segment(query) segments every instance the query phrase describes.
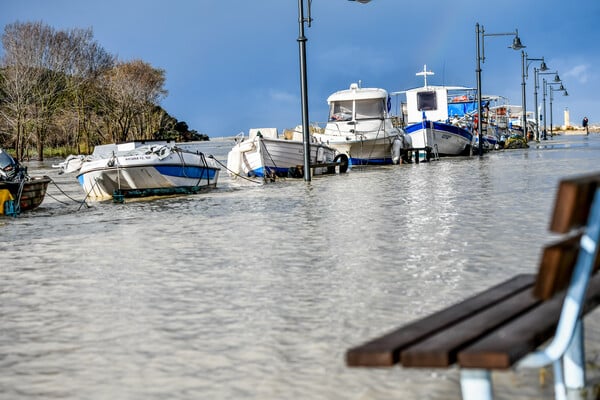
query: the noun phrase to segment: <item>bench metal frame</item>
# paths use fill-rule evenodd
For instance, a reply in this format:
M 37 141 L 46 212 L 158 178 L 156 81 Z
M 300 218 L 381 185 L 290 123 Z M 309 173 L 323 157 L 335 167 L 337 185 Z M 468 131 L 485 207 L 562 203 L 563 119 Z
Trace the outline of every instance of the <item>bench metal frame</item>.
M 559 321 L 553 340 L 544 348 L 526 356 L 517 364 L 517 368 L 538 368 L 553 365 L 554 379 L 555 399 L 562 400 L 569 398 L 585 398 L 583 392 L 586 382 L 584 343 L 583 310 L 586 291 L 594 268 L 594 263 L 598 255 L 598 245 L 600 238 L 600 188 L 596 188 L 586 227 L 580 241 L 580 248 L 575 267 L 563 304 Z M 493 400 L 493 392 L 491 374 L 491 370 L 461 368 L 460 377 L 463 400 Z

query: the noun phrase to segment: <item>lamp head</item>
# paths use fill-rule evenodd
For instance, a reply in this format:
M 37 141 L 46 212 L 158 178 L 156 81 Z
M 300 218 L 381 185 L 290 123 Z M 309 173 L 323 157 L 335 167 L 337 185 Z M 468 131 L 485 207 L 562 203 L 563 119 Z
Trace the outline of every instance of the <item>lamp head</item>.
M 515 50 L 519 50 L 524 48 L 527 46 L 522 45 L 522 44 L 517 32 L 517 35 L 514 37 L 512 45 L 509 47 Z
M 547 65 L 546 65 L 545 61 L 542 60 L 539 71 L 547 71 L 548 69 Z
M 561 82 L 561 79 L 560 79 L 558 74 L 556 74 L 554 80 L 554 82 Z
M 565 88 L 563 96 L 564 95 L 565 96 L 569 96 L 569 95 L 566 89 Z
M 563 85 L 562 82 L 558 90 L 565 91 L 566 90 Z

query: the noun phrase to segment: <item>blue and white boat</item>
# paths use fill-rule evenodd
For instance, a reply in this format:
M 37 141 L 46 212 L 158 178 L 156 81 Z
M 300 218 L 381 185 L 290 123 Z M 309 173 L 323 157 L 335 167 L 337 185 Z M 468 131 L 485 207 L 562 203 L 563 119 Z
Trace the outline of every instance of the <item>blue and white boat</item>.
M 422 149 L 440 156 L 455 156 L 468 154 L 473 138 L 473 134 L 471 129 L 472 123 L 467 116 L 477 104 L 469 94 L 473 89 L 457 86 L 431 86 L 427 84 L 427 76 L 434 73 L 427 70 L 425 65 L 424 71 L 415 74 L 424 76 L 424 86 L 397 93 L 405 93 L 406 99 L 405 131 L 411 140 L 413 149 Z
M 77 173 L 77 178 L 88 198 L 102 200 L 120 197 L 139 197 L 159 195 L 196 193 L 201 189 L 216 187 L 220 169 L 214 159 L 206 156 L 202 151 L 202 142 L 187 142 L 179 143 L 164 141 L 135 141 L 119 144 L 97 145 L 90 156 L 78 155 L 71 155 L 63 162 L 54 166 L 65 172 Z

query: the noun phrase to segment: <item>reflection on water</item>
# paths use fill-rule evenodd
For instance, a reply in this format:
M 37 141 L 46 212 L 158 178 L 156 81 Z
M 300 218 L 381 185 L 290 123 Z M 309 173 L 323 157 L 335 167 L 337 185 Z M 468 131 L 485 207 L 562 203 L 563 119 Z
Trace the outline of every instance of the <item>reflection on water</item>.
M 217 190 L 197 195 L 111 203 L 90 203 L 89 207 L 73 202 L 52 185 L 40 210 L 0 220 L 2 259 L 0 301 L 0 397 L 10 399 L 146 399 L 249 398 L 272 399 L 442 399 L 459 397 L 457 370 L 347 369 L 343 360 L 346 349 L 398 325 L 454 302 L 520 272 L 534 272 L 542 243 L 552 237 L 546 230 L 557 182 L 562 177 L 598 169 L 600 137 L 555 137 L 552 144 L 472 158 L 445 159 L 427 164 L 354 169 L 349 174 L 314 178 L 310 185 L 296 179 L 265 185 L 229 181 L 224 170 Z M 538 386 L 537 371 L 497 373 L 495 385 L 500 399 L 548 398 L 552 388 Z M 57 175 L 46 163 L 29 165 L 30 173 L 48 174 L 68 196 L 81 200 L 84 196 L 73 176 Z M 599 357 L 600 323 L 588 317 L 588 356 Z M 224 162 L 231 142 L 210 142 L 208 152 Z

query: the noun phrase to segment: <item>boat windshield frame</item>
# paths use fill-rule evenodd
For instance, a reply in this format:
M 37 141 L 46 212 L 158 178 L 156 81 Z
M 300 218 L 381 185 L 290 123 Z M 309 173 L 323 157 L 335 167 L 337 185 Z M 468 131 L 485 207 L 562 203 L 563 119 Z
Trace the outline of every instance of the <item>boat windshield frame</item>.
M 331 102 L 330 107 L 329 121 L 343 121 L 360 120 L 385 119 L 386 103 L 385 99 L 379 98 L 374 98 L 372 99 L 362 99 L 340 100 Z

